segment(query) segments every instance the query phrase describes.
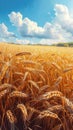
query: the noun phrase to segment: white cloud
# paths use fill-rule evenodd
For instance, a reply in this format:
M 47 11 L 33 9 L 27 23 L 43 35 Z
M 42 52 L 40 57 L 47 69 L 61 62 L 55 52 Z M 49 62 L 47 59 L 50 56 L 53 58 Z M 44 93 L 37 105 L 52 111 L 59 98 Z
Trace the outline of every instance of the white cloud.
M 0 25 L 0 38 L 4 38 L 15 37 L 14 33 L 8 31 L 8 30 L 7 26 L 3 23 L 1 24 Z
M 2 38 L 0 38 L 0 42 L 6 42 L 6 39 Z
M 55 40 L 53 39 L 43 39 L 41 40 L 40 40 L 39 44 L 44 45 L 49 45 L 57 43 L 61 42 L 60 41 L 56 39 Z
M 42 44 L 49 44 L 59 42 L 64 42 L 73 41 L 73 17 L 70 13 L 68 8 L 67 7 L 67 6 L 59 4 L 56 4 L 54 9 L 55 11 L 55 17 L 52 22 L 46 22 L 44 26 L 42 27 L 37 24 L 37 22 L 33 21 L 26 17 L 27 18 L 23 18 L 22 14 L 19 12 L 15 13 L 17 12 L 12 12 L 8 15 L 13 25 L 14 26 L 16 27 L 20 35 L 24 38 L 26 37 L 27 38 L 33 38 L 32 40 L 33 42 L 34 38 L 39 39 L 40 39 L 39 43 Z M 23 40 L 19 39 L 16 38 L 14 33 L 13 32 L 9 32 L 8 27 L 3 23 L 1 23 L 0 26 L 0 40 L 5 41 L 7 39 L 15 41 L 17 43 L 27 44 L 31 42 L 30 41 L 26 39 Z
M 73 33 L 73 18 L 71 14 L 70 16 L 70 13 L 68 9 L 65 5 L 62 5 L 56 4 L 55 9 L 55 13 L 56 17 L 55 18 L 55 22 L 59 23 L 62 27 L 63 29 L 71 33 Z
M 53 40 L 57 39 L 61 40 L 61 41 L 65 39 L 65 38 L 68 39 L 72 37 L 72 36 L 71 32 L 73 31 L 72 27 L 73 29 L 73 19 L 71 18 L 67 7 L 63 5 L 58 5 L 58 3 L 55 7 L 55 15 L 56 15 L 53 23 L 51 23 L 47 22 L 44 26 L 45 27 L 42 27 L 38 26 L 36 22 L 29 20 L 31 19 L 26 18 L 22 19 L 23 18 L 21 13 L 18 12 L 18 13 L 13 12 L 10 14 L 9 15 L 10 20 L 18 29 L 22 37 L 33 37 L 47 39 L 55 39 Z M 71 24 L 71 29 L 70 27 Z
M 64 16 L 65 15 L 69 16 L 69 12 L 67 6 L 60 4 L 56 4 L 54 10 L 55 10 L 55 14 L 56 16 L 60 15 Z
M 22 44 L 29 44 L 31 42 L 29 40 L 25 39 L 17 39 L 16 37 L 15 43 Z
M 38 38 L 42 38 L 47 39 L 52 38 L 56 39 L 54 38 L 58 38 L 58 34 L 57 36 L 58 31 L 55 25 L 51 25 L 53 24 L 47 22 L 43 27 L 38 26 L 38 24 L 36 22 L 32 21 L 31 20 L 27 18 L 21 19 L 23 17 L 19 17 L 18 20 L 17 20 L 18 14 L 18 13 L 11 12 L 13 13 L 9 14 L 10 21 L 15 25 L 13 26 L 16 26 L 18 28 L 19 32 L 20 33 L 22 37 L 30 37 L 35 38 L 33 37 Z M 22 24 L 19 24 L 18 23 L 20 23 L 21 20 L 22 22 Z M 17 24 L 16 25 L 16 21 L 17 21 Z
M 13 24 L 13 25 L 17 27 L 21 35 L 21 36 L 26 37 L 40 37 L 38 38 L 42 37 L 42 35 L 44 31 L 44 29 L 43 28 L 38 26 L 36 22 L 32 21 L 26 17 L 27 18 L 21 19 L 23 18 L 22 15 L 22 13 L 21 15 L 18 11 L 18 13 L 12 12 L 12 13 L 8 15 L 10 19 L 10 20 Z
M 23 18 L 21 13 L 20 12 L 14 13 L 16 12 L 12 12 L 12 13 L 8 15 L 10 19 L 10 20 L 13 24 L 14 26 L 18 26 L 17 27 L 22 25 L 22 18 Z
M 68 10 L 67 6 L 59 4 L 56 4 L 55 7 L 55 17 L 52 22 L 50 22 L 44 23 L 46 24 L 42 27 L 37 24 L 37 22 L 33 21 L 32 22 L 29 18 L 25 17 L 27 18 L 23 18 L 22 14 L 19 12 L 15 13 L 17 12 L 12 12 L 8 15 L 10 19 L 10 20 L 12 23 L 17 29 L 21 36 L 25 38 L 25 37 L 29 38 L 27 37 L 32 38 L 36 38 L 41 39 L 40 42 L 41 45 L 42 43 L 42 42 L 46 44 L 46 43 L 48 44 L 49 43 L 64 42 L 73 41 L 73 18 L 70 14 L 69 9 Z

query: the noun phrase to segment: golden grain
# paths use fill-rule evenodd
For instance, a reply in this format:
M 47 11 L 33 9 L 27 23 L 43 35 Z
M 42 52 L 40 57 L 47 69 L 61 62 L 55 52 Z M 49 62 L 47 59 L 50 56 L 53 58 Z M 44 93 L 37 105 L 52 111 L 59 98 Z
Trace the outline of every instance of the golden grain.
M 19 129 L 22 130 L 59 130 L 73 130 L 73 78 L 73 49 L 71 48 L 61 48 L 44 46 L 30 46 L 3 44 L 1 44 L 0 47 L 0 126 L 1 130 Z

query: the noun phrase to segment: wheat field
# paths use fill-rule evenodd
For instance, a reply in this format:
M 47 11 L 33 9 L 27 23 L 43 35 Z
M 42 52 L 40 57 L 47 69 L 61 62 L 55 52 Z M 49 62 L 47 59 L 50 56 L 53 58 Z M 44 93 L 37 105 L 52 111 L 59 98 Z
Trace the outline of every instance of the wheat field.
M 18 45 L 0 43 L 0 130 L 73 130 L 73 48 L 53 47 L 44 46 Z

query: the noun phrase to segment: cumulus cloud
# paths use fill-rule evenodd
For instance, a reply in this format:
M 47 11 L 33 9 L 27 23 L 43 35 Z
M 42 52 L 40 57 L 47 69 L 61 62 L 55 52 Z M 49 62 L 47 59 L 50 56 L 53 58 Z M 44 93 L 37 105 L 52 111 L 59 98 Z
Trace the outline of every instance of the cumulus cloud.
M 21 18 L 23 18 L 22 15 L 23 14 L 21 14 L 18 12 L 19 13 L 11 12 L 12 13 L 8 15 L 10 19 L 10 20 L 13 24 L 13 25 L 17 27 L 22 37 L 38 37 L 38 38 L 42 37 L 42 35 L 44 31 L 45 30 L 41 27 L 39 27 L 37 23 L 33 21 L 32 21 L 28 18 L 27 17 L 23 19 Z
M 32 38 L 36 38 L 41 39 L 40 42 L 42 45 L 42 42 L 46 44 L 47 42 L 47 45 L 49 41 L 49 43 L 62 42 L 67 42 L 73 40 L 73 18 L 70 14 L 69 9 L 68 10 L 67 6 L 59 4 L 56 4 L 54 9 L 55 11 L 55 17 L 52 22 L 50 22 L 44 23 L 46 24 L 42 27 L 37 24 L 37 22 L 33 21 L 26 17 L 27 18 L 23 18 L 22 14 L 19 12 L 15 13 L 17 12 L 12 12 L 8 15 L 10 19 L 10 20 L 12 23 L 17 29 L 21 36 L 25 38 L 26 37 Z
M 17 26 L 17 27 L 22 25 L 22 21 L 23 23 L 22 18 L 23 18 L 21 13 L 19 12 L 15 13 L 17 12 L 12 12 L 12 13 L 8 15 L 10 19 L 10 20 L 13 24 L 13 25 Z
M 65 5 L 61 5 L 57 4 L 55 6 L 55 13 L 56 17 L 55 18 L 55 22 L 59 23 L 62 27 L 63 29 L 71 33 L 73 33 L 73 18 L 70 14 L 69 10 L 68 9 Z
M 20 18 L 20 15 L 17 15 L 20 13 L 11 12 L 13 13 L 9 14 L 10 21 L 14 24 L 13 25 L 17 27 L 19 32 L 20 33 L 22 37 L 30 37 L 35 38 L 33 37 L 38 38 L 44 38 L 45 39 L 54 38 L 54 39 L 59 37 L 59 35 L 57 35 L 58 33 L 57 25 L 53 25 L 53 24 L 47 22 L 43 27 L 37 26 L 39 25 L 35 22 L 30 20 L 31 19 L 25 18 L 23 20 L 21 16 Z M 18 20 L 17 18 L 19 16 Z M 16 22 L 17 21 L 17 24 Z M 20 22 L 21 21 L 23 22 Z M 21 24 L 18 24 L 19 23 Z
M 15 43 L 20 44 L 29 44 L 31 42 L 29 40 L 25 39 L 20 39 L 16 38 Z
M 7 26 L 3 23 L 1 24 L 0 25 L 0 38 L 6 38 L 11 37 L 15 37 L 14 33 L 13 32 L 9 32 Z

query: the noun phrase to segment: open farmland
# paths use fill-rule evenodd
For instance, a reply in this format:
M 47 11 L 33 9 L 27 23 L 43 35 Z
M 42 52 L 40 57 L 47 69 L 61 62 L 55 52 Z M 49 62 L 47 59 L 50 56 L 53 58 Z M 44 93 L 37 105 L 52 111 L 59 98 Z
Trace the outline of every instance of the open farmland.
M 43 46 L 23 45 L 16 45 L 10 44 L 0 43 L 0 126 L 1 130 L 73 130 L 73 48 L 53 47 Z

